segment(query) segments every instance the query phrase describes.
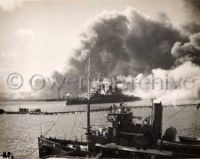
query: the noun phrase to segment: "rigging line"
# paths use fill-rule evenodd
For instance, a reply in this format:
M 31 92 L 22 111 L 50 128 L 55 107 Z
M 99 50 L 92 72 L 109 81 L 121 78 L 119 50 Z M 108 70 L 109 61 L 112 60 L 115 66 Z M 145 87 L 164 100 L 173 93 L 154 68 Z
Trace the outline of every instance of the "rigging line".
M 80 133 L 81 137 L 81 141 L 83 141 L 84 137 L 83 139 L 84 134 L 84 130 L 85 122 L 85 115 L 84 114 L 80 114 L 82 118 L 81 119 L 82 123 L 80 123 L 80 130 L 81 128 Z
M 83 139 L 84 133 L 84 129 L 83 128 L 85 124 L 85 115 L 83 114 L 79 114 L 82 115 L 82 119 L 81 128 L 81 141 L 83 141 L 84 137 Z
M 182 111 L 188 107 L 183 107 L 183 108 L 173 114 L 164 121 L 165 122 L 166 122 L 171 119 L 175 116 Z M 193 100 L 190 104 L 192 104 L 197 100 L 199 99 L 197 98 Z
M 57 118 L 51 127 L 50 126 L 50 130 L 49 128 L 44 134 L 46 135 L 44 135 L 45 137 L 48 133 L 49 132 L 50 132 L 55 125 L 55 124 L 60 117 L 60 116 L 59 114 Z M 38 149 L 38 147 L 34 149 L 32 150 L 34 151 L 32 151 L 23 157 L 23 159 L 29 158 L 30 156 L 31 155 L 35 153 Z M 40 146 L 39 147 L 40 149 Z
M 85 115 L 84 114 L 80 114 L 82 123 L 81 122 L 81 127 L 83 127 L 84 123 L 85 118 L 84 120 Z
M 200 129 L 199 116 L 200 115 L 199 112 L 200 114 L 199 109 L 196 110 L 198 111 L 195 111 L 194 117 L 193 121 L 195 121 L 194 126 L 194 137 L 197 137 L 199 135 Z
M 75 126 L 77 121 L 78 116 L 79 115 L 75 114 L 76 115 L 74 124 L 73 125 L 71 130 L 70 137 L 71 137 L 74 131 Z
M 82 124 L 83 120 L 81 114 L 79 114 L 79 120 L 80 118 L 79 127 L 79 131 L 78 129 L 79 133 L 80 138 L 81 136 L 81 142 L 82 140 Z
M 82 125 L 82 116 L 79 114 L 76 115 L 79 116 L 78 121 L 77 119 L 77 124 L 81 126 L 78 127 L 78 129 L 81 129 Z
M 68 129 L 65 130 L 65 139 L 67 139 L 69 137 L 69 134 L 71 134 L 71 132 L 68 132 Z M 73 126 L 73 122 L 68 122 L 68 124 L 66 126 L 70 128 Z M 66 119 L 67 121 L 71 121 L 69 120 L 71 117 L 70 116 L 74 114 L 69 114 L 69 115 L 66 115 L 66 117 L 69 117 L 69 119 Z M 68 125 L 69 124 L 69 125 Z
M 33 149 L 34 150 L 29 153 L 23 156 L 22 159 L 30 159 L 30 155 L 32 155 L 37 152 L 39 148 L 40 148 L 44 145 L 41 145 L 37 147 Z M 54 157 L 52 156 L 46 156 L 49 157 Z M 44 158 L 46 158 L 45 156 Z M 42 159 L 42 158 L 41 157 L 41 159 Z
M 69 135 L 70 133 L 67 128 L 65 131 L 65 139 L 69 138 Z M 67 127 L 71 128 L 73 123 L 71 122 L 67 122 L 66 124 L 66 128 Z M 70 114 L 65 116 L 70 118 L 69 119 L 67 118 L 66 121 L 71 121 L 69 120 L 71 117 L 69 117 L 73 114 Z
M 52 129 L 56 124 L 56 123 L 60 117 L 62 115 L 59 114 L 57 118 L 52 125 L 44 134 L 45 137 Z
M 33 149 L 33 151 L 32 151 L 29 153 L 28 153 L 21 158 L 23 159 L 30 159 L 30 155 L 32 155 L 38 151 L 38 149 L 42 147 L 44 145 L 39 145 L 39 146 Z M 53 157 L 51 156 L 47 156 L 47 158 L 49 157 Z M 44 158 L 46 158 L 45 156 Z M 41 159 L 43 159 L 42 157 Z
M 102 115 L 101 114 L 103 113 L 99 113 L 100 118 L 99 116 L 100 119 L 100 123 L 102 126 L 102 128 L 104 124 L 105 125 L 103 122 Z M 103 117 L 104 117 L 104 116 L 103 115 Z
M 25 158 L 30 159 L 30 155 L 31 155 L 37 152 L 39 147 L 40 149 L 42 145 L 40 145 L 40 146 L 33 149 L 33 151 L 30 151 L 32 152 L 25 154 L 27 155 L 24 155 L 22 159 L 27 159 Z
M 78 128 L 79 130 L 78 129 L 79 133 L 82 129 L 82 124 L 83 120 L 82 122 L 82 116 L 79 114 L 76 115 L 80 117 L 78 118 L 77 122 L 79 126 Z M 76 131 L 76 135 L 77 137 L 77 133 Z
M 76 114 L 77 116 L 79 118 L 77 119 L 76 124 L 74 128 L 76 129 L 74 131 L 76 132 L 74 134 L 76 136 L 76 138 L 79 137 L 80 135 L 79 133 L 80 133 L 80 127 L 79 126 L 77 127 L 77 125 L 80 125 L 81 124 L 81 118 L 79 114 Z M 79 133 L 78 132 L 79 132 Z
M 104 117 L 104 113 L 100 112 L 99 113 L 99 117 L 101 126 L 104 127 L 105 127 Z
M 42 147 L 42 145 L 40 145 L 40 146 L 35 148 L 30 152 L 23 156 L 22 159 L 30 159 L 30 155 L 32 155 L 38 151 L 38 149 Z

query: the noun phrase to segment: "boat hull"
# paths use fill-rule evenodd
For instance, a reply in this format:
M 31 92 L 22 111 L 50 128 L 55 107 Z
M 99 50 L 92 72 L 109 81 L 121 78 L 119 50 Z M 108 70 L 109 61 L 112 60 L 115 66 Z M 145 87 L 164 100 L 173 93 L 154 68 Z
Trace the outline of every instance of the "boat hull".
M 85 157 L 89 155 L 88 151 L 86 150 L 81 150 L 80 147 L 80 143 L 75 144 L 69 143 L 72 141 L 66 140 L 62 140 L 54 139 L 50 138 L 38 137 L 39 154 L 39 158 L 55 157 L 59 157 L 74 156 Z M 82 147 L 86 146 L 87 145 L 83 144 Z
M 122 96 L 121 95 L 119 96 L 110 96 L 102 95 L 104 96 L 96 97 L 91 97 L 90 102 L 92 104 L 97 104 L 110 103 L 114 103 L 127 102 L 140 100 L 140 98 L 139 97 L 129 96 L 124 96 L 126 95 Z M 87 104 L 88 102 L 88 100 L 84 98 L 71 98 L 67 99 L 66 105 L 72 105 Z
M 41 159 L 51 157 L 67 157 L 65 158 L 72 157 L 86 157 L 107 158 L 132 158 L 137 156 L 138 157 L 144 159 L 149 159 L 153 156 L 169 156 L 172 154 L 170 153 L 164 153 L 163 151 L 157 150 L 143 149 L 142 147 L 141 149 L 135 148 L 130 148 L 118 145 L 107 144 L 103 145 L 99 144 L 95 145 L 94 144 L 93 151 L 88 151 L 86 148 L 84 151 L 84 146 L 85 148 L 87 147 L 86 143 L 82 143 L 82 146 L 80 142 L 74 143 L 69 143 L 73 141 L 66 140 L 62 140 L 54 139 L 50 138 L 38 137 L 39 151 L 39 158 Z
M 189 158 L 187 157 L 193 158 L 200 157 L 200 144 L 189 144 L 178 142 L 172 142 L 162 141 L 160 145 L 160 148 L 167 151 L 171 151 L 173 153 L 173 157 L 176 158 Z
M 196 138 L 192 137 L 179 136 L 179 139 L 181 143 L 195 144 L 200 144 L 200 140 Z
M 95 145 L 95 147 L 94 151 L 88 151 L 87 148 L 87 143 L 74 142 L 67 140 L 63 140 L 48 138 L 40 137 L 38 138 L 39 150 L 39 157 L 40 159 L 50 157 L 70 157 L 68 156 L 75 157 L 89 157 L 108 158 L 131 158 L 136 156 L 139 157 L 147 159 L 147 158 L 151 158 L 151 156 L 158 156 L 162 157 L 167 156 L 171 158 L 193 158 L 200 157 L 200 144 L 186 144 L 178 142 L 172 142 L 162 141 L 159 148 L 153 149 L 140 149 L 132 147 L 133 148 L 129 147 L 117 145 L 103 145 L 99 144 Z

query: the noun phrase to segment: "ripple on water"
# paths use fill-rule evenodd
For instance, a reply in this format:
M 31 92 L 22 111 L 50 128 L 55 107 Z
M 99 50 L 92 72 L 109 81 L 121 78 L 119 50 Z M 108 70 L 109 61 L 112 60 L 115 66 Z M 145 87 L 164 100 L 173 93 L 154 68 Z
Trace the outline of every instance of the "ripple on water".
M 0 115 L 0 152 L 6 151 L 10 151 L 14 153 L 16 159 L 20 159 L 24 158 L 31 159 L 38 159 L 38 151 L 37 138 L 41 133 L 45 134 L 56 120 L 56 125 L 48 132 L 47 136 L 50 136 L 60 138 L 69 138 L 73 139 L 77 138 L 83 141 L 85 132 L 82 128 L 86 126 L 86 113 L 77 113 L 79 114 L 74 114 L 52 115 L 53 116 L 43 115 L 39 116 L 35 115 Z M 194 114 L 196 110 L 195 108 L 187 108 L 182 111 L 174 117 L 170 119 L 167 119 L 182 108 L 171 107 L 173 108 L 164 108 L 163 118 L 163 130 L 170 126 L 176 126 L 179 134 L 181 135 L 189 133 L 186 131 L 181 131 L 185 128 L 186 129 L 191 127 L 194 121 Z M 85 106 L 72 106 L 66 107 L 64 102 L 31 102 L 23 104 L 23 107 L 34 108 L 40 108 L 44 111 L 55 111 L 78 110 L 82 110 L 86 108 Z M 91 114 L 91 125 L 107 125 L 106 118 L 106 112 L 96 112 Z M 137 116 L 148 116 L 152 110 L 149 108 L 145 108 L 143 109 L 133 109 L 133 114 Z M 14 104 L 13 102 L 11 105 L 7 104 L 0 107 L 2 108 L 12 110 L 17 110 L 20 104 L 21 103 Z M 105 107 L 110 105 L 95 105 L 94 108 L 101 107 Z M 141 103 L 136 103 L 141 105 Z M 147 105 L 151 103 L 149 102 Z

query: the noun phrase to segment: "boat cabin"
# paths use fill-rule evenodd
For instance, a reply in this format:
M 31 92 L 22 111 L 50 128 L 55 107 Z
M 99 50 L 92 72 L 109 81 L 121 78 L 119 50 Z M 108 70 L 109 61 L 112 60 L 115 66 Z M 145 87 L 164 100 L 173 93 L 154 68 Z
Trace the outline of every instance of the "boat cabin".
M 127 146 L 146 147 L 151 147 L 152 143 L 154 142 L 152 132 L 152 125 L 151 127 L 149 120 L 148 122 L 148 118 L 144 119 L 140 117 L 135 117 L 129 108 L 127 108 L 122 104 L 120 104 L 120 107 L 113 106 L 107 116 L 107 121 L 111 123 L 111 126 L 107 128 L 100 128 L 96 130 L 91 130 L 90 141 L 93 143 L 98 143 L 102 144 L 111 143 L 116 143 L 119 145 Z

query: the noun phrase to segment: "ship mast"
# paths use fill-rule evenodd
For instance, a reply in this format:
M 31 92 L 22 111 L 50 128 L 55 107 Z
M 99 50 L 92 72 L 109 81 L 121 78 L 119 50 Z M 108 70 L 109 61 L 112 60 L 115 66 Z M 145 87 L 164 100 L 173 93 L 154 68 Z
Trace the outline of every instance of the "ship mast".
M 88 98 L 87 113 L 87 134 L 89 137 L 90 133 L 90 73 L 91 69 L 90 71 L 91 68 L 90 64 L 91 66 L 90 61 L 90 56 L 89 54 L 88 63 L 88 73 L 87 77 L 88 85 Z

